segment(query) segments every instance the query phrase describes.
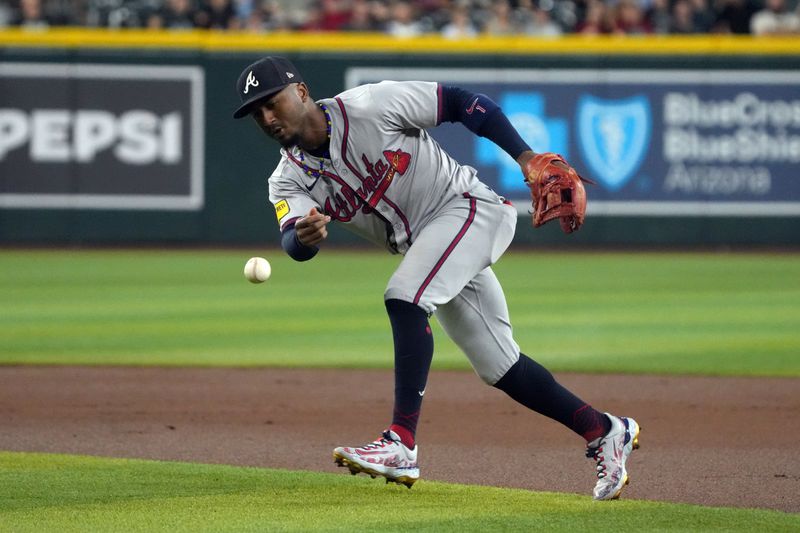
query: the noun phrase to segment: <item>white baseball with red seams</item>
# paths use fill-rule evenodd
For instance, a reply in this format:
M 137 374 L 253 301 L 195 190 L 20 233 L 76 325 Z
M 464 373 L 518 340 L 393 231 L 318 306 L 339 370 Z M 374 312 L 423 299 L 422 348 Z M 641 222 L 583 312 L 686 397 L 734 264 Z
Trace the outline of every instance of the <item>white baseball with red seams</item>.
M 282 159 L 269 180 L 269 195 L 282 229 L 316 207 L 347 229 L 404 258 L 389 281 L 384 297 L 412 302 L 437 317 L 446 332 L 467 355 L 477 374 L 492 385 L 519 359 L 519 347 L 513 338 L 504 294 L 490 267 L 502 254 L 513 239 L 517 217 L 516 209 L 479 180 L 475 169 L 457 162 L 424 130 L 437 126 L 442 118 L 441 86 L 432 82 L 383 82 L 350 89 L 335 97 L 318 101 L 326 107 L 331 123 L 329 158 L 321 159 L 296 147 L 281 150 Z M 309 177 L 303 165 L 319 176 Z
M 271 265 L 265 258 L 259 257 L 251 257 L 246 263 L 244 270 L 244 274 L 247 280 L 253 283 L 262 283 L 271 277 Z

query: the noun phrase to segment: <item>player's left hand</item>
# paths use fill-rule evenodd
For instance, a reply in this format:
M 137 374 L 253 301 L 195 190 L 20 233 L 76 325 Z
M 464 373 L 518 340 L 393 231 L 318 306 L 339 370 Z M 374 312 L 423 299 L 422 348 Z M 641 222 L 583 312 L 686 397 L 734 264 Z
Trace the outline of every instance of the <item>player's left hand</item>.
M 331 217 L 319 212 L 314 206 L 310 211 L 308 215 L 299 219 L 295 224 L 295 229 L 297 238 L 301 244 L 308 246 L 316 245 L 327 238 L 327 230 L 326 225 L 331 221 Z
M 583 182 L 594 184 L 593 181 L 583 178 L 559 155 L 551 152 L 536 154 L 532 152 L 525 152 L 517 159 L 531 193 L 533 210 L 532 215 L 532 225 L 538 227 L 551 220 L 558 218 L 563 231 L 568 234 L 578 230 L 584 221 L 586 208 L 586 194 Z

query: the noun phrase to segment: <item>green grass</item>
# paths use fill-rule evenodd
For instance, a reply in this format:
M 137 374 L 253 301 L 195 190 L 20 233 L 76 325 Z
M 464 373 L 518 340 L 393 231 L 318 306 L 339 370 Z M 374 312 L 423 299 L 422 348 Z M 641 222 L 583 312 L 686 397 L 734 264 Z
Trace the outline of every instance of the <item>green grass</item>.
M 0 252 L 0 364 L 259 365 L 355 367 L 392 367 L 391 335 L 382 300 L 384 286 L 400 258 L 380 253 L 326 250 L 311 262 L 295 263 L 278 250 L 172 251 L 4 251 Z M 792 254 L 676 253 L 511 253 L 506 254 L 495 269 L 505 289 L 517 340 L 525 352 L 555 371 L 800 376 L 800 256 Z M 434 368 L 469 368 L 466 360 L 437 326 Z M 273 264 L 273 278 L 262 285 L 249 285 L 242 276 L 243 265 L 250 255 L 266 255 Z
M 0 452 L 0 531 L 18 532 L 65 531 L 396 531 L 605 531 L 610 529 L 625 531 L 797 531 L 800 527 L 800 515 L 773 511 L 708 507 L 629 500 L 598 503 L 585 496 L 536 492 L 420 481 L 412 490 L 359 476 L 206 465 L 71 456 Z

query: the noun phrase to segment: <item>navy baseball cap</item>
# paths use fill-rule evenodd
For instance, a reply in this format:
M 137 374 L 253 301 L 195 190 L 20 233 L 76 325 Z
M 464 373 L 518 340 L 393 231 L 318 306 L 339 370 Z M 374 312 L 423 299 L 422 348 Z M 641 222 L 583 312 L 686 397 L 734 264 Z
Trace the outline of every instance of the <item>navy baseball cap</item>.
M 232 116 L 237 119 L 248 115 L 255 103 L 278 92 L 290 84 L 303 82 L 302 76 L 292 63 L 286 58 L 274 56 L 267 56 L 250 65 L 242 71 L 237 81 L 236 88 L 242 102 L 240 106 Z

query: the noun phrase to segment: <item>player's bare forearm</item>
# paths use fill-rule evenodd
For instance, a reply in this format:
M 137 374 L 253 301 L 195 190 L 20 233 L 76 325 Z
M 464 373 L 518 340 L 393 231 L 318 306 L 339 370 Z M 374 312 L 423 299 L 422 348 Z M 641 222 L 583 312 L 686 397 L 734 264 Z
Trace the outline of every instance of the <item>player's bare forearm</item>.
M 522 169 L 525 169 L 526 164 L 537 154 L 531 150 L 526 150 L 519 155 L 516 160 Z
M 330 216 L 318 212 L 316 208 L 312 208 L 308 215 L 298 220 L 294 225 L 298 241 L 305 246 L 315 246 L 327 238 L 327 225 L 331 220 Z
M 535 152 L 531 150 L 526 150 L 519 155 L 516 160 L 519 165 L 523 171 L 523 174 L 527 174 L 526 169 L 527 164 L 536 156 Z M 558 167 L 566 170 L 570 168 L 568 164 L 564 162 L 558 161 L 554 161 L 552 164 Z

